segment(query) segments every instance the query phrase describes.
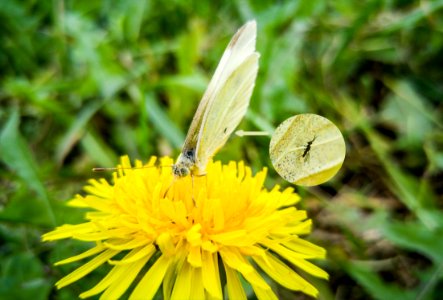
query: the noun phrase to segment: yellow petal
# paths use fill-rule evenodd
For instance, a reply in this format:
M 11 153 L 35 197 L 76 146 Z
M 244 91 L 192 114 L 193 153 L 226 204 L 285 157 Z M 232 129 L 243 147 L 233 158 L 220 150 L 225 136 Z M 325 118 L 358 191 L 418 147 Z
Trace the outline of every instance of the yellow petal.
M 122 276 L 113 282 L 100 297 L 101 300 L 115 299 L 119 299 L 123 294 L 130 286 L 142 268 L 143 268 L 150 258 L 150 256 L 147 256 L 142 259 L 131 264 L 127 265 L 122 265 L 121 267 L 127 267 L 126 271 L 122 272 Z
M 182 267 L 186 260 L 186 255 L 188 254 L 183 251 L 182 253 L 177 253 L 174 257 L 174 261 L 171 265 L 171 266 L 167 271 L 164 277 L 162 287 L 163 285 L 163 295 L 164 299 L 169 300 L 171 297 L 172 292 L 175 282 L 176 276 L 179 271 Z
M 104 180 L 103 179 L 99 181 L 92 179 L 88 181 L 89 185 L 84 187 L 83 189 L 90 194 L 93 195 L 97 198 L 108 199 L 112 198 L 113 192 L 113 187 L 110 185 Z
M 273 243 L 265 243 L 264 245 L 268 246 L 268 247 L 287 260 L 296 266 L 312 275 L 321 278 L 328 279 L 329 275 L 325 271 L 311 263 L 305 260 L 300 254 L 293 251 L 279 244 Z
M 187 241 L 193 246 L 200 246 L 202 243 L 201 237 L 202 237 L 201 231 L 202 227 L 203 226 L 199 223 L 194 225 L 193 225 L 190 230 L 189 229 L 186 235 L 186 237 Z
M 237 270 L 241 273 L 247 273 L 252 272 L 253 268 L 242 256 L 238 254 L 237 249 L 233 247 L 225 247 L 219 250 L 219 252 L 223 260 L 227 265 L 236 270 Z
M 294 251 L 305 255 L 305 257 L 320 258 L 325 258 L 326 256 L 326 251 L 325 249 L 314 244 L 308 241 L 298 238 L 294 238 L 294 239 L 287 242 L 283 242 L 282 244 L 288 248 Z
M 256 246 L 249 246 L 247 247 L 242 247 L 238 250 L 240 250 L 242 255 L 249 256 L 264 256 L 267 252 L 266 250 L 260 247 Z
M 202 245 L 202 249 L 211 253 L 214 253 L 218 251 L 219 249 L 219 247 L 211 241 L 207 240 L 209 241 L 203 241 Z
M 73 207 L 87 208 L 90 206 L 84 201 L 84 197 L 81 197 L 83 196 L 77 194 L 73 199 L 68 202 L 67 201 L 67 205 Z
M 195 268 L 191 266 L 192 275 L 191 288 L 192 286 L 191 291 L 189 299 L 201 300 L 205 300 L 205 293 L 202 280 L 202 275 L 201 268 Z
M 121 251 L 108 249 L 97 256 L 87 263 L 83 265 L 77 269 L 61 279 L 55 284 L 57 287 L 59 289 L 72 283 L 85 276 L 94 270 L 108 260 Z
M 266 260 L 261 257 L 252 257 L 256 263 L 260 266 L 261 269 L 277 282 L 281 285 L 291 290 L 301 291 L 314 297 L 317 297 L 318 292 L 315 288 L 293 270 L 286 265 L 274 256 L 267 252 L 267 258 Z
M 222 299 L 223 297 L 220 280 L 220 277 L 218 265 L 218 256 L 215 252 L 213 254 L 207 251 L 202 251 L 202 268 L 203 284 L 205 288 L 211 296 L 217 299 Z
M 157 237 L 156 242 L 162 253 L 170 256 L 174 255 L 175 251 L 176 252 L 174 243 L 170 234 L 168 233 L 163 232 Z
M 224 262 L 232 268 L 238 270 L 243 276 L 252 286 L 256 286 L 262 289 L 270 289 L 269 285 L 266 282 L 255 269 L 239 252 L 236 248 L 231 247 L 228 251 L 226 248 L 221 249 L 220 254 Z
M 72 237 L 75 239 L 85 241 L 100 241 L 112 238 L 124 238 L 122 239 L 130 238 L 131 235 L 136 232 L 136 230 L 132 228 L 120 228 L 118 229 L 112 229 L 100 231 L 97 232 L 73 234 Z
M 312 220 L 309 219 L 296 225 L 291 225 L 290 229 L 292 230 L 288 231 L 292 234 L 301 235 L 305 235 L 310 233 L 311 231 L 312 224 Z
M 121 157 L 121 164 L 123 168 L 131 168 L 131 163 L 128 155 L 125 155 Z
M 171 296 L 173 287 L 174 286 L 176 271 L 175 273 L 175 269 L 171 264 L 171 266 L 167 271 L 164 277 L 162 285 L 163 289 L 163 297 L 165 300 L 169 300 Z
M 189 250 L 188 258 L 187 259 L 188 263 L 194 267 L 201 267 L 202 265 L 201 248 L 199 247 L 193 247 L 191 246 Z
M 268 289 L 263 289 L 259 287 L 255 286 L 253 286 L 253 288 L 254 292 L 259 300 L 278 300 L 278 298 L 276 294 L 270 288 Z
M 211 239 L 216 242 L 218 242 L 224 245 L 240 246 L 245 245 L 250 245 L 250 240 L 247 235 L 247 231 L 243 230 L 238 230 L 234 231 L 230 231 L 218 234 L 215 234 L 211 235 Z
M 140 237 L 139 238 L 135 238 L 126 240 L 118 241 L 106 242 L 102 243 L 108 248 L 116 250 L 129 250 L 143 246 L 149 243 L 150 241 L 145 238 L 146 239 L 144 239 Z
M 285 207 L 290 206 L 292 206 L 299 202 L 301 198 L 298 194 L 294 194 L 294 192 L 293 188 L 288 188 L 284 190 L 282 196 L 283 198 L 280 204 L 280 205 Z
M 69 263 L 80 260 L 85 258 L 96 254 L 103 251 L 105 248 L 102 244 L 98 244 L 97 246 L 86 251 L 80 254 L 63 260 L 55 263 L 54 265 L 56 266 Z
M 192 268 L 188 263 L 184 263 L 182 267 L 178 272 L 177 276 L 172 293 L 171 298 L 171 300 L 175 300 L 190 299 L 191 289 L 197 288 L 199 287 L 196 287 L 192 286 Z
M 75 234 L 80 233 L 94 232 L 98 229 L 97 228 L 94 224 L 90 223 L 81 223 L 83 224 L 71 225 L 63 225 L 58 227 L 54 230 L 43 235 L 42 238 L 43 241 L 50 241 L 54 240 L 67 238 L 71 237 Z
M 157 291 L 164 277 L 164 276 L 172 261 L 172 259 L 163 254 L 153 265 L 140 281 L 128 299 L 132 300 L 147 299 L 152 299 Z
M 156 249 L 152 244 L 145 247 L 134 249 L 128 254 L 131 254 L 127 256 L 121 260 L 120 261 L 110 260 L 109 263 L 113 265 L 119 265 L 131 263 L 139 260 L 147 256 L 150 257 L 155 253 Z
M 224 209 L 220 201 L 220 199 L 213 199 L 213 201 L 212 205 L 214 206 L 213 211 L 213 217 L 214 227 L 214 231 L 219 231 L 225 228 L 225 222 Z
M 246 295 L 240 280 L 236 271 L 228 266 L 225 262 L 224 266 L 226 274 L 227 283 L 228 299 L 245 300 L 247 299 Z
M 130 285 L 139 272 L 150 258 L 152 256 L 147 256 L 139 260 L 130 264 L 122 265 L 118 265 L 114 266 L 110 272 L 97 284 L 94 287 L 80 295 L 81 298 L 86 298 L 98 294 L 107 289 L 105 293 L 101 298 L 108 299 L 118 299 L 126 290 Z M 123 259 L 129 258 L 134 255 L 130 251 Z M 112 297 L 106 297 L 105 295 L 112 295 Z

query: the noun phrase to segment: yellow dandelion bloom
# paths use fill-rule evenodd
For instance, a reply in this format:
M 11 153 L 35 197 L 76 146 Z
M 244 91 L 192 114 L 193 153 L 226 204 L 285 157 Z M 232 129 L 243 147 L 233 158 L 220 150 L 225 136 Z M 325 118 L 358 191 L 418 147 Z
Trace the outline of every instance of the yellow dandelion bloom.
M 120 171 L 113 174 L 114 185 L 104 180 L 91 180 L 85 188 L 86 196 L 77 196 L 68 203 L 73 206 L 93 209 L 85 215 L 87 222 L 75 225 L 63 225 L 44 235 L 42 240 L 47 241 L 69 238 L 87 242 L 95 242 L 95 247 L 83 253 L 58 262 L 56 266 L 88 258 L 90 260 L 56 283 L 57 288 L 62 288 L 82 278 L 103 264 L 110 264 L 112 268 L 106 276 L 91 289 L 82 293 L 79 297 L 84 298 L 102 293 L 101 299 L 117 299 L 125 293 L 131 285 L 136 286 L 129 293 L 129 299 L 152 299 L 161 287 L 165 299 L 236 299 L 246 299 L 245 281 L 251 286 L 258 299 L 278 299 L 264 274 L 285 288 L 314 296 L 318 294 L 316 288 L 293 270 L 297 268 L 320 278 L 328 278 L 327 273 L 306 260 L 324 258 L 326 253 L 324 249 L 299 237 L 310 232 L 311 222 L 304 211 L 298 210 L 293 206 L 300 199 L 290 188 L 280 192 L 278 186 L 270 191 L 263 188 L 267 170 L 260 171 L 254 177 L 250 169 L 241 162 L 223 165 L 219 162 L 209 162 L 206 176 L 174 179 L 170 168 L 154 167 L 156 159 L 152 158 L 145 168 L 131 168 L 129 157 L 123 157 Z M 161 158 L 161 165 L 165 166 L 173 164 L 172 158 Z M 141 162 L 137 161 L 135 167 L 142 167 Z

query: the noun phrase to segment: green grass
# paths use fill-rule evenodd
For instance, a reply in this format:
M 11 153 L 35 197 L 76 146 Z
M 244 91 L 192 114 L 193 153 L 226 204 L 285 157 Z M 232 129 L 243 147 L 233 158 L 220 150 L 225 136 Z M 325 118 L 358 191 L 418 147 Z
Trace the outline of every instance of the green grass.
M 53 283 L 71 270 L 72 266 L 53 268 L 53 262 L 80 252 L 85 246 L 71 242 L 41 244 L 40 235 L 63 223 L 79 223 L 83 213 L 64 207 L 64 202 L 80 191 L 87 178 L 103 176 L 89 171 L 95 166 L 114 166 L 123 153 L 146 161 L 152 155 L 177 155 L 197 105 L 230 37 L 247 20 L 254 18 L 258 21 L 257 49 L 261 54 L 259 74 L 248 114 L 239 127 L 246 130 L 270 130 L 296 113 L 315 113 L 328 118 L 341 129 L 347 144 L 347 157 L 339 174 L 326 184 L 308 189 L 296 188 L 303 198 L 301 205 L 313 220 L 315 229 L 310 239 L 328 250 L 328 261 L 317 262 L 330 273 L 330 282 L 314 280 L 322 299 L 439 299 L 443 293 L 443 129 L 443 1 L 324 1 L 193 1 L 34 1 L 4 0 L 0 5 L 0 204 L 0 299 L 73 299 L 101 276 L 97 273 L 60 291 L 55 290 Z M 289 186 L 272 169 L 268 153 L 269 137 L 233 137 L 215 158 L 225 161 L 243 159 L 255 169 L 270 168 L 267 184 Z M 290 292 L 280 290 L 281 297 L 294 297 Z

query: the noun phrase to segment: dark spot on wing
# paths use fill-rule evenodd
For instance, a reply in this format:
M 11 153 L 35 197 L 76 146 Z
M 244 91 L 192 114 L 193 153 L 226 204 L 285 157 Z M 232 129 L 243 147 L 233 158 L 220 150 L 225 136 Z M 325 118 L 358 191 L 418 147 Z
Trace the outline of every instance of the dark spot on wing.
M 238 34 L 235 34 L 231 41 L 229 46 L 232 47 L 236 44 L 241 34 L 240 35 L 240 31 L 238 32 L 236 33 Z
M 193 161 L 194 161 L 195 157 L 195 149 L 193 148 L 189 149 L 188 149 L 183 152 L 183 155 L 189 159 Z
M 227 128 L 224 128 L 223 133 L 226 134 L 227 130 Z

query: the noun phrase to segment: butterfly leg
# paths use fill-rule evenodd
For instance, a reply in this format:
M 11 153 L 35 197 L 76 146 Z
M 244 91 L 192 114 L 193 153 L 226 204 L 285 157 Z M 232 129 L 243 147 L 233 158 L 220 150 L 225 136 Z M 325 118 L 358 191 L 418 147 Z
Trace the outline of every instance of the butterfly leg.
M 163 198 L 166 198 L 167 195 L 173 185 L 177 179 L 174 175 L 173 179 L 170 184 L 167 188 L 163 196 Z
M 197 205 L 194 195 L 194 176 L 195 175 L 191 174 L 191 194 L 192 192 L 191 196 L 193 201 L 194 206 L 196 207 Z

